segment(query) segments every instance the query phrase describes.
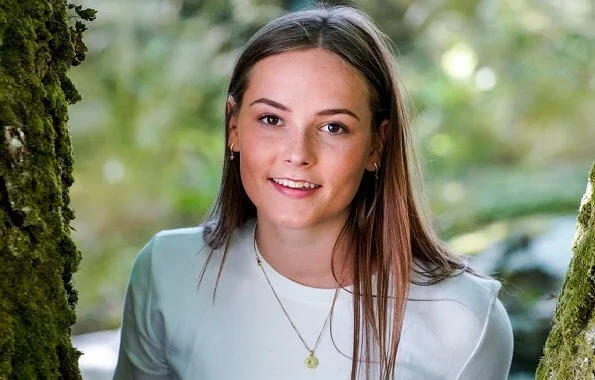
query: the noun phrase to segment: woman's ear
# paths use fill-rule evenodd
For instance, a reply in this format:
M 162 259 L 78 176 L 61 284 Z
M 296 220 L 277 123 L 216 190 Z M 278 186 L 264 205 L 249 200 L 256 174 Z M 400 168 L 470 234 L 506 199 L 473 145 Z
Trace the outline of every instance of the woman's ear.
M 387 131 L 389 127 L 389 121 L 390 120 L 386 119 L 382 121 L 373 137 L 372 144 L 368 161 L 366 167 L 367 171 L 375 171 L 379 168 L 381 160 L 382 154 L 386 141 Z
M 228 121 L 227 123 L 228 135 L 228 140 L 227 144 L 229 149 L 231 149 L 235 152 L 239 152 L 239 140 L 237 124 L 238 122 L 237 114 L 236 103 L 231 94 L 226 101 L 226 113 Z

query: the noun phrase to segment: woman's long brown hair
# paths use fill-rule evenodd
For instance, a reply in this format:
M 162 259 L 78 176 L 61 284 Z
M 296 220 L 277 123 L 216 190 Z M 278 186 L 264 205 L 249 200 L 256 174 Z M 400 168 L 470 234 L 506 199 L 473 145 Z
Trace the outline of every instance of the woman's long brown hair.
M 337 54 L 363 75 L 370 89 L 374 134 L 380 136 L 379 125 L 384 120 L 390 120 L 385 134 L 377 181 L 372 173 L 366 171 L 353 201 L 348 220 L 335 245 L 344 238 L 353 251 L 354 271 L 353 276 L 354 328 L 351 378 L 356 379 L 363 363 L 368 378 L 370 373 L 370 362 L 379 362 L 380 378 L 391 378 L 395 367 L 404 316 L 404 309 L 413 272 L 424 274 L 427 284 L 435 283 L 464 268 L 464 264 L 446 250 L 427 221 L 421 197 L 421 178 L 414 153 L 407 105 L 401 92 L 389 40 L 363 12 L 349 7 L 319 7 L 287 14 L 264 25 L 248 42 L 237 62 L 230 83 L 228 93 L 235 100 L 235 106 L 226 113 L 226 141 L 228 141 L 228 123 L 231 114 L 239 109 L 248 84 L 251 67 L 263 58 L 291 50 L 321 48 Z M 205 229 L 205 238 L 213 253 L 217 248 L 224 247 L 219 273 L 221 273 L 232 233 L 248 220 L 256 217 L 256 209 L 243 188 L 239 172 L 240 153 L 232 162 L 226 150 L 220 192 Z

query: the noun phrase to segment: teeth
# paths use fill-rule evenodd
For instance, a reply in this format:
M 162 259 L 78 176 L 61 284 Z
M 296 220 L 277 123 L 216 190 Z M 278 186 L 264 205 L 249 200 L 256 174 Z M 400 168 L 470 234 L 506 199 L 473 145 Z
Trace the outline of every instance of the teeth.
M 299 189 L 301 188 L 305 188 L 312 189 L 317 187 L 320 185 L 313 184 L 308 182 L 296 181 L 289 180 L 285 179 L 279 179 L 273 178 L 273 181 L 286 187 Z

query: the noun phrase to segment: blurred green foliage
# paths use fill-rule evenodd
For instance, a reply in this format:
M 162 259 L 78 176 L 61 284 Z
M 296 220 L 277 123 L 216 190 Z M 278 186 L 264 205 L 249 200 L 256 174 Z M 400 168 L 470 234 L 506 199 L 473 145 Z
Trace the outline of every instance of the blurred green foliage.
M 416 128 L 426 174 L 428 196 L 437 222 L 445 238 L 476 228 L 485 223 L 532 214 L 575 212 L 595 150 L 595 43 L 594 5 L 588 0 L 547 1 L 527 0 L 433 1 L 372 0 L 357 2 L 395 42 L 401 77 L 416 109 Z M 80 297 L 75 333 L 118 326 L 128 273 L 136 252 L 157 230 L 199 224 L 218 192 L 223 146 L 223 119 L 227 82 L 242 43 L 264 22 L 286 11 L 304 6 L 305 1 L 209 0 L 100 0 L 92 4 L 99 14 L 85 35 L 89 51 L 85 64 L 74 69 L 71 76 L 84 99 L 70 109 L 70 127 L 77 159 L 72 204 L 77 213 L 74 236 L 84 256 L 76 279 Z

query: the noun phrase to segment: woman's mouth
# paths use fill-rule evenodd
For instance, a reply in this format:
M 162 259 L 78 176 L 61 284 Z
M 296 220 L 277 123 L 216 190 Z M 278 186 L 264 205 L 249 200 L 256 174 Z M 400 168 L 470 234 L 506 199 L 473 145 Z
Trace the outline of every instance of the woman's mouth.
M 307 181 L 297 180 L 293 180 L 282 178 L 270 178 L 271 183 L 275 189 L 285 196 L 291 199 L 297 200 L 306 198 L 316 193 L 322 186 L 311 182 Z
M 307 190 L 314 189 L 318 187 L 320 187 L 320 185 L 305 181 L 293 180 L 278 178 L 272 178 L 271 180 L 277 184 L 278 184 L 285 187 L 293 189 L 302 189 Z

